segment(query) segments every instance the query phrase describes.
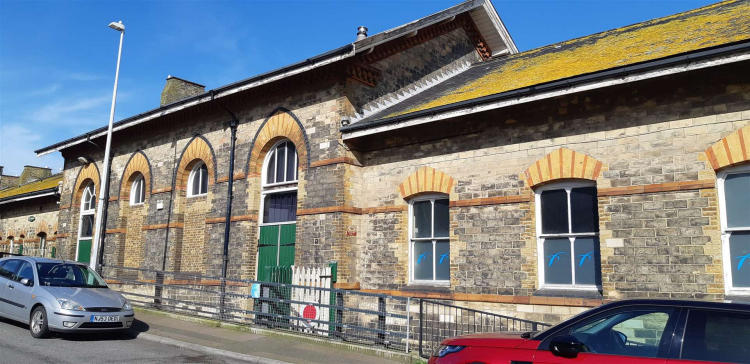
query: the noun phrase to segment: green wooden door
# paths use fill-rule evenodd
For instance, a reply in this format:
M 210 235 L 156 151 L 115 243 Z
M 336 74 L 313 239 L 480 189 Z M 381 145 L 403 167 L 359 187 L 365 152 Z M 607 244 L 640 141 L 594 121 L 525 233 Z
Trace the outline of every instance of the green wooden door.
M 294 264 L 296 229 L 296 224 L 285 224 L 279 225 L 261 226 L 258 250 L 258 258 L 257 281 L 271 281 L 269 267 L 282 266 L 290 266 Z
M 84 240 L 79 240 L 78 245 L 78 257 L 77 261 L 88 264 L 90 263 L 91 252 L 92 240 L 90 239 L 82 239 Z

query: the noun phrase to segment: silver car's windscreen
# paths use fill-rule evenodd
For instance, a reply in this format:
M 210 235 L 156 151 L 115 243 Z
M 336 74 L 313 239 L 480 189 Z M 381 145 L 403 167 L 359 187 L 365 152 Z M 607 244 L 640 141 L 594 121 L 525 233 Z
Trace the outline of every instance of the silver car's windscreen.
M 63 263 L 36 263 L 40 286 L 76 287 L 89 288 L 107 288 L 106 283 L 93 271 L 87 266 L 81 264 Z

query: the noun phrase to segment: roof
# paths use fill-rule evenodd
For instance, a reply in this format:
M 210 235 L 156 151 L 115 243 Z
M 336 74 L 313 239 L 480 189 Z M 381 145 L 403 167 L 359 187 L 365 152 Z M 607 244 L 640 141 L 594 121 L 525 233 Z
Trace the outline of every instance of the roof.
M 750 39 L 750 0 L 730 0 L 689 11 L 554 44 L 475 65 L 463 73 L 403 102 L 350 126 L 344 129 L 360 129 L 369 123 L 378 124 L 379 120 L 403 116 L 419 112 L 537 85 L 636 64 Z
M 52 189 L 56 189 L 63 177 L 61 173 L 40 180 L 16 187 L 0 190 L 0 201 L 11 199 L 23 196 L 31 196 L 37 193 L 47 192 Z
M 476 23 L 479 31 L 493 49 L 501 52 L 503 47 L 509 48 L 511 53 L 518 52 L 516 47 L 491 3 L 490 0 L 467 0 L 457 5 L 414 21 L 306 59 L 302 61 L 204 92 L 204 93 L 181 100 L 117 121 L 113 125 L 114 132 L 158 118 L 162 116 L 233 94 L 273 82 L 352 57 L 358 54 L 368 52 L 381 44 L 412 34 L 416 31 L 452 18 L 459 14 L 469 13 Z M 106 135 L 107 127 L 104 126 L 80 135 L 34 151 L 39 156 L 55 151 L 59 151 L 88 140 Z

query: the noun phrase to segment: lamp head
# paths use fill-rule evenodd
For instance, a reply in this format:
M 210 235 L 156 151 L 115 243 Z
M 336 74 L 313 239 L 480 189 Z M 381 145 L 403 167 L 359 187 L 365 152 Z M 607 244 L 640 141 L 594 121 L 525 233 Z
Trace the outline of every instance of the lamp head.
M 122 32 L 125 30 L 125 27 L 121 20 L 117 22 L 111 22 L 109 25 L 109 27 L 115 30 Z
M 77 157 L 78 162 L 82 164 L 83 165 L 87 165 L 90 161 L 89 159 L 83 156 L 78 156 L 80 157 Z

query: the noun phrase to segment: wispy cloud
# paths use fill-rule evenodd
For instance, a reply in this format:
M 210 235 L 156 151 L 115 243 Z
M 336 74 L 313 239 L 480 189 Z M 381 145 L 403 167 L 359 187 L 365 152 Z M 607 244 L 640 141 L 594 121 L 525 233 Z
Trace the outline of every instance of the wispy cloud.
M 59 170 L 62 165 L 61 159 L 56 155 L 49 155 L 41 158 L 37 158 L 34 153 L 34 147 L 41 141 L 42 137 L 40 134 L 19 124 L 13 124 L 3 123 L 0 127 L 0 165 L 5 166 L 4 174 L 19 175 L 25 165 L 47 166 L 53 169 L 53 173 Z
M 91 115 L 91 111 L 99 111 L 105 109 L 107 104 L 111 100 L 110 96 L 101 96 L 97 97 L 89 97 L 70 99 L 69 98 L 59 99 L 42 106 L 31 113 L 30 119 L 36 122 L 52 123 L 59 124 L 66 124 L 73 120 L 77 124 L 85 124 L 94 120 L 86 120 L 93 117 L 97 120 L 103 120 L 107 114 L 101 113 L 95 115 Z
M 26 95 L 29 96 L 40 96 L 49 95 L 54 93 L 59 90 L 62 86 L 61 84 L 57 83 L 56 83 L 43 87 L 42 87 L 35 89 L 30 90 Z

